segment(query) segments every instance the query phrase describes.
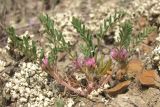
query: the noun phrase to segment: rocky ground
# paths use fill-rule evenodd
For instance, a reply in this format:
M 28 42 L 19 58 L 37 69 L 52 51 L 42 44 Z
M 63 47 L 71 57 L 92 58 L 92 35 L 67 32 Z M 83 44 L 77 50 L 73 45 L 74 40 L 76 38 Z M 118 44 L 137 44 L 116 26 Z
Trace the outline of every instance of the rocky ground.
M 134 30 L 140 29 L 148 25 L 155 25 L 158 30 L 148 37 L 141 45 L 136 48 L 140 53 L 140 57 L 144 64 L 146 68 L 155 70 L 160 73 L 160 28 L 159 30 L 160 22 L 160 0 L 54 0 L 49 3 L 45 2 L 41 0 L 24 0 L 26 1 L 17 0 L 13 1 L 9 0 L 4 1 L 0 0 L 1 5 L 0 8 L 0 14 L 1 18 L 0 25 L 0 88 L 0 106 L 5 107 L 56 107 L 55 103 L 56 103 L 59 96 L 64 103 L 65 107 L 132 107 L 160 107 L 160 92 L 159 88 L 152 87 L 146 88 L 141 88 L 134 86 L 130 85 L 127 92 L 118 95 L 114 97 L 106 97 L 103 95 L 98 95 L 91 100 L 89 99 L 67 94 L 66 96 L 60 97 L 63 93 L 61 87 L 56 84 L 56 81 L 49 77 L 47 73 L 43 71 L 38 65 L 30 62 L 18 61 L 18 57 L 16 59 L 11 56 L 7 50 L 8 48 L 7 36 L 4 30 L 5 27 L 10 25 L 14 26 L 18 35 L 24 35 L 29 34 L 35 40 L 39 41 L 42 46 L 45 42 L 42 31 L 42 27 L 39 22 L 38 17 L 43 12 L 48 14 L 51 18 L 55 20 L 58 29 L 59 29 L 66 35 L 65 40 L 75 43 L 77 38 L 77 34 L 71 25 L 71 20 L 73 16 L 81 18 L 85 23 L 89 29 L 94 32 L 98 31 L 99 26 L 102 21 L 116 10 L 122 10 L 129 14 L 123 20 L 132 19 L 135 24 Z M 103 48 L 103 53 L 108 54 L 109 50 L 112 46 L 107 42 L 104 49 Z M 64 65 L 63 62 L 59 62 L 59 66 L 62 66 L 61 69 L 65 70 L 65 66 L 68 62 L 67 58 Z M 115 27 L 113 36 L 116 41 L 117 33 L 119 28 Z M 112 35 L 110 32 L 106 35 Z

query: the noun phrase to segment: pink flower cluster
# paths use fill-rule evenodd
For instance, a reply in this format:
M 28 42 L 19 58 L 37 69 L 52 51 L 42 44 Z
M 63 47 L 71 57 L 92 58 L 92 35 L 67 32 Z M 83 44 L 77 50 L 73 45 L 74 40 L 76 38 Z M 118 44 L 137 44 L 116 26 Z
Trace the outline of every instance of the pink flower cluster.
M 126 49 L 119 49 L 115 48 L 111 50 L 110 54 L 111 58 L 112 58 L 117 61 L 123 62 L 124 60 L 125 62 L 128 56 L 128 53 Z
M 96 65 L 96 61 L 94 57 L 90 58 L 85 58 L 87 59 L 82 58 L 78 58 L 73 62 L 76 68 L 80 68 L 84 66 L 91 68 L 91 67 L 95 67 Z M 42 66 L 41 64 L 42 68 L 46 68 L 48 65 L 48 58 L 46 57 L 45 56 L 42 60 Z
M 75 64 L 76 68 L 80 68 L 84 66 L 91 68 L 89 67 L 95 67 L 96 65 L 96 61 L 94 57 L 90 58 L 82 59 L 84 58 L 77 58 L 74 62 L 74 66 Z
M 46 68 L 48 65 L 48 58 L 46 57 L 45 56 L 42 60 L 42 66 L 41 64 L 42 68 Z

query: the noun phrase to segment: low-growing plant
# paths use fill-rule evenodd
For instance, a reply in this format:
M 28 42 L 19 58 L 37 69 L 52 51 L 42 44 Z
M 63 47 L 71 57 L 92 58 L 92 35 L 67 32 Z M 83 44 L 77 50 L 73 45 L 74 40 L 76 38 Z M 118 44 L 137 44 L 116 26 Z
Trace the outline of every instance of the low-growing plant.
M 58 58 L 57 54 L 60 52 L 66 51 L 71 57 L 73 57 L 71 53 L 70 54 L 71 50 L 71 46 L 70 43 L 65 41 L 64 34 L 63 36 L 62 32 L 58 31 L 55 27 L 54 25 L 54 21 L 49 18 L 48 15 L 41 15 L 39 18 L 45 29 L 45 33 L 46 32 L 48 36 L 46 37 L 50 44 L 52 44 L 52 46 L 48 45 L 48 46 L 50 49 L 51 50 L 48 56 L 49 63 L 55 63 L 57 62 L 57 58 Z
M 123 24 L 120 25 L 121 30 L 120 28 L 119 38 L 118 45 L 114 47 L 116 48 L 112 49 L 110 54 L 112 58 L 119 62 L 124 64 L 125 61 L 126 63 L 130 52 L 134 50 L 136 46 L 138 46 L 139 43 L 143 41 L 146 37 L 148 37 L 150 33 L 152 33 L 155 29 L 156 28 L 149 26 L 150 27 L 146 27 L 136 35 L 133 35 L 132 30 L 133 30 L 133 26 L 131 25 L 133 25 L 130 20 L 125 21 Z
M 112 59 L 116 60 L 117 62 L 122 63 L 127 62 L 128 56 L 129 56 L 130 48 L 137 45 L 139 43 L 153 31 L 152 27 L 148 27 L 143 30 L 142 32 L 138 33 L 138 36 L 133 36 L 132 31 L 132 23 L 128 20 L 121 24 L 120 25 L 120 29 L 118 45 L 114 47 L 111 51 L 110 56 L 111 56 L 107 61 L 103 60 L 105 59 L 104 55 L 99 56 L 102 58 L 98 59 L 97 56 L 99 51 L 98 48 L 100 48 L 101 41 L 106 33 L 107 32 L 111 29 L 116 25 L 116 22 L 120 21 L 120 19 L 124 17 L 125 13 L 123 12 L 116 12 L 112 17 L 112 15 L 108 18 L 104 20 L 104 22 L 100 25 L 100 29 L 98 30 L 95 38 L 97 39 L 97 44 L 93 43 L 94 34 L 86 27 L 82 21 L 74 17 L 72 19 L 72 24 L 73 26 L 79 34 L 80 39 L 85 43 L 80 45 L 81 49 L 80 51 L 83 55 L 83 57 L 79 57 L 77 53 L 79 52 L 74 52 L 77 54 L 72 54 L 72 47 L 73 47 L 70 43 L 65 41 L 65 37 L 62 33 L 61 31 L 56 29 L 54 21 L 50 19 L 51 18 L 47 15 L 42 15 L 40 16 L 40 20 L 44 28 L 45 32 L 46 34 L 47 32 L 47 37 L 46 37 L 50 44 L 46 46 L 50 49 L 49 55 L 45 54 L 45 49 L 41 49 L 40 62 L 41 66 L 43 70 L 44 70 L 48 73 L 60 84 L 64 86 L 71 91 L 72 91 L 77 94 L 85 97 L 93 91 L 101 87 L 107 83 L 112 76 Z M 58 65 L 57 67 L 58 61 L 58 54 L 62 52 L 66 52 L 72 59 L 73 64 L 75 69 L 74 68 L 75 72 L 84 74 L 85 76 L 86 84 L 83 84 L 77 80 L 76 79 L 73 74 L 67 75 L 64 79 L 63 77 L 59 72 Z M 36 47 L 34 42 L 32 42 L 32 45 L 29 45 L 29 39 L 25 37 L 22 39 L 16 36 L 15 32 L 12 27 L 7 30 L 9 36 L 11 40 L 11 45 L 10 46 L 14 48 L 17 48 L 24 53 L 27 57 L 31 58 L 36 59 L 38 55 L 36 55 Z
M 9 37 L 11 41 L 9 44 L 10 49 L 12 50 L 17 49 L 23 53 L 26 59 L 27 60 L 32 61 L 36 61 L 37 57 L 37 51 L 36 42 L 31 40 L 30 40 L 29 36 L 24 36 L 21 38 L 17 36 L 13 27 L 9 27 L 6 31 L 7 32 Z

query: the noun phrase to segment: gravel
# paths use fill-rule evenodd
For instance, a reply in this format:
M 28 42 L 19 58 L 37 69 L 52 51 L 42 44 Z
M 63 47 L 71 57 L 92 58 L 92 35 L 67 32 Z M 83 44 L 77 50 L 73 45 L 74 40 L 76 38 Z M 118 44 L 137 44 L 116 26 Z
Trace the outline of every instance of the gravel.
M 48 75 L 46 72 L 42 71 L 40 67 L 36 64 L 32 63 L 27 63 L 23 62 L 19 64 L 20 70 L 21 71 L 16 71 L 14 76 L 8 80 L 4 87 L 4 91 L 5 93 L 9 93 L 11 96 L 11 100 L 13 101 L 17 101 L 17 106 L 21 106 L 22 105 L 27 104 L 28 107 L 30 103 L 33 107 L 35 107 L 40 105 L 44 105 L 46 107 L 52 107 L 54 103 L 54 97 L 55 88 L 52 86 L 54 86 L 54 82 L 49 83 L 49 85 L 46 84 L 48 84 L 47 75 Z M 43 85 L 46 85 L 45 88 L 41 88 L 45 86 Z

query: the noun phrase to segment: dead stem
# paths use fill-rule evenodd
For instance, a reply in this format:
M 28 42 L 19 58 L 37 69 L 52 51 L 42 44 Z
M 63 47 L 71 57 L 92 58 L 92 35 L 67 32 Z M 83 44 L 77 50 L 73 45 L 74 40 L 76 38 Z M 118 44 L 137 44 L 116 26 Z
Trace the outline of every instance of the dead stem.
M 100 87 L 104 86 L 107 82 L 108 83 L 111 78 L 111 75 L 108 75 L 102 82 L 100 85 Z

